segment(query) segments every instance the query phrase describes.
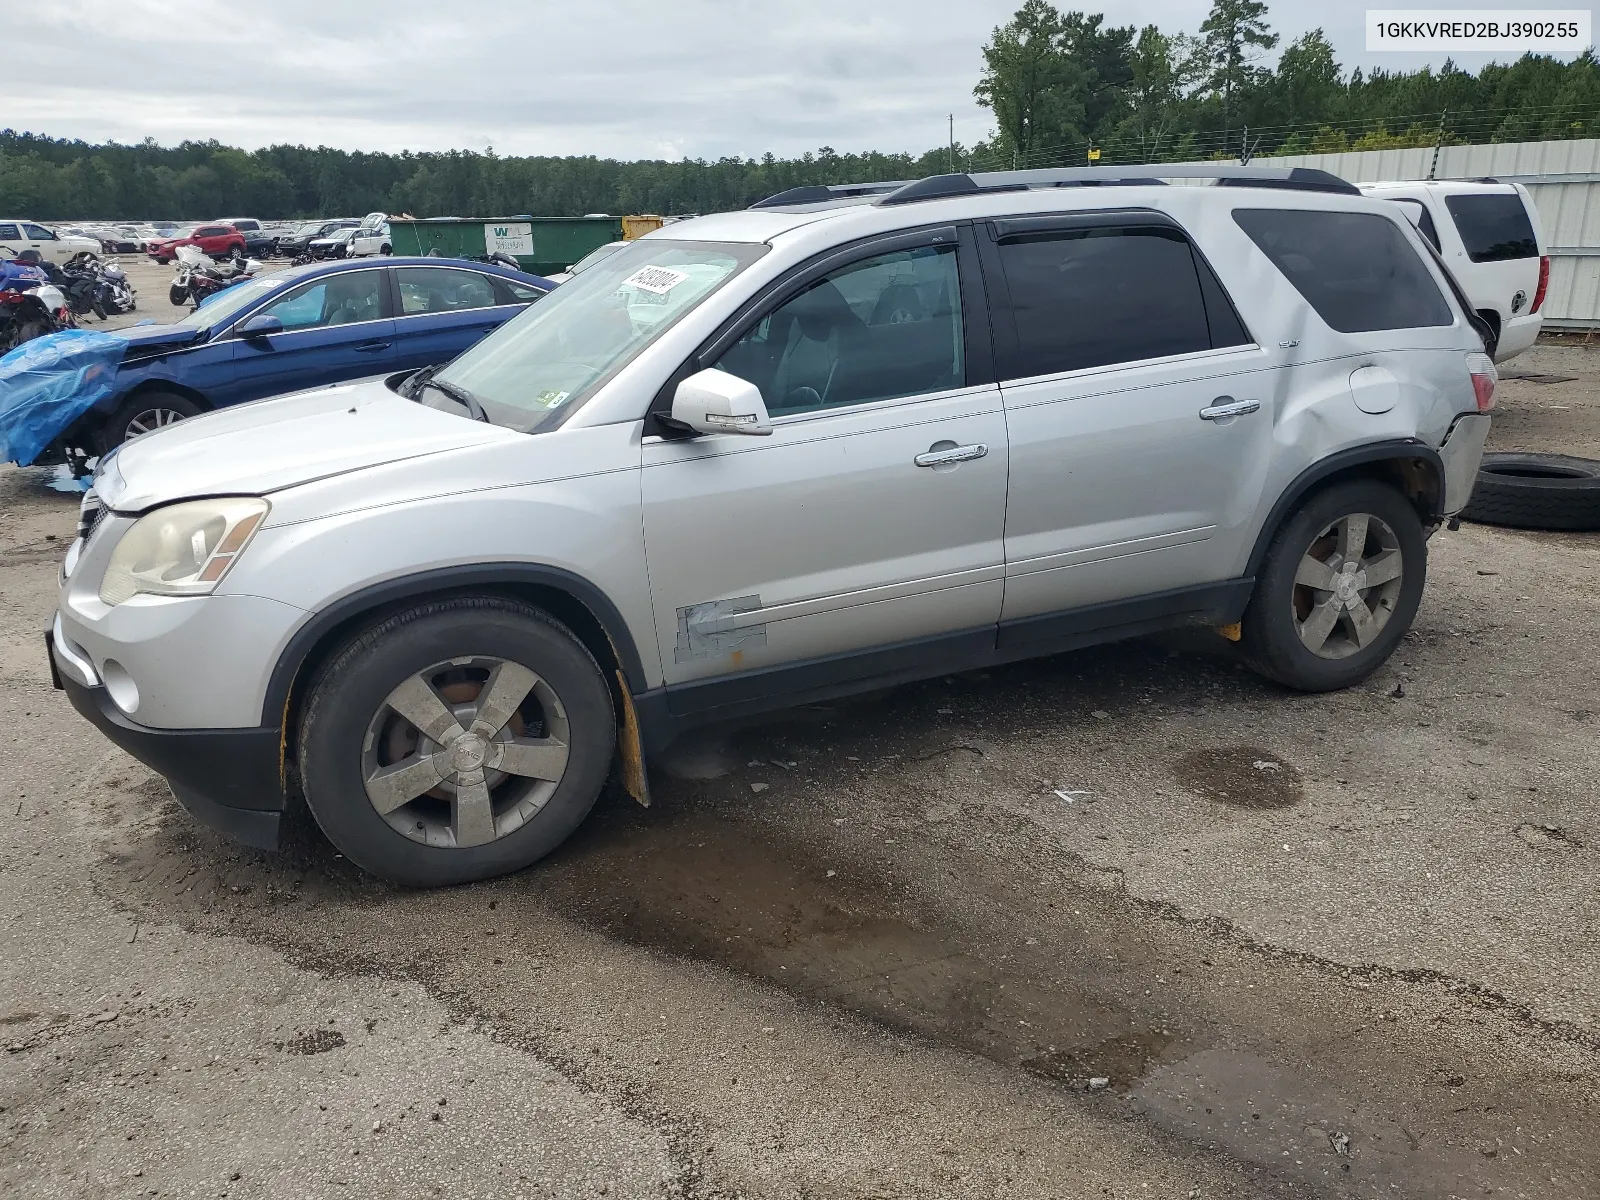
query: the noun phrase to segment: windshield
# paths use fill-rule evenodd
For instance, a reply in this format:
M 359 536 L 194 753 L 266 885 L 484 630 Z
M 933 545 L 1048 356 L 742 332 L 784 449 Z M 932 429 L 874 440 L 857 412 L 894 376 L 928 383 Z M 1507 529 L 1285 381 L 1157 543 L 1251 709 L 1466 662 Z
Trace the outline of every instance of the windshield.
M 763 255 L 766 245 L 648 240 L 635 241 L 557 289 L 459 356 L 437 374 L 439 379 L 473 393 L 494 422 L 526 433 L 555 422 L 706 297 Z
M 286 280 L 280 273 L 250 279 L 216 293 L 213 298 L 175 324 L 184 327 L 208 331 L 229 322 L 234 315 L 277 290 Z
M 585 256 L 569 268 L 569 274 L 576 275 L 588 269 L 626 246 L 627 242 L 618 242 L 603 245 Z

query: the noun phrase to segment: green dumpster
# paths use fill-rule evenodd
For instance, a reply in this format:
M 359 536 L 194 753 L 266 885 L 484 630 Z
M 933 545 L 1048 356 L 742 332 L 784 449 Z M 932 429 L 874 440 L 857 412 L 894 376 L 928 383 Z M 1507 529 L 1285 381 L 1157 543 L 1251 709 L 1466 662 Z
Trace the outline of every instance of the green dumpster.
M 622 217 L 553 217 L 537 218 L 521 216 L 495 219 L 477 218 L 390 219 L 393 252 L 397 255 L 427 255 L 436 249 L 440 256 L 482 259 L 495 250 L 512 255 L 523 269 L 542 276 L 562 271 L 599 246 L 624 238 Z

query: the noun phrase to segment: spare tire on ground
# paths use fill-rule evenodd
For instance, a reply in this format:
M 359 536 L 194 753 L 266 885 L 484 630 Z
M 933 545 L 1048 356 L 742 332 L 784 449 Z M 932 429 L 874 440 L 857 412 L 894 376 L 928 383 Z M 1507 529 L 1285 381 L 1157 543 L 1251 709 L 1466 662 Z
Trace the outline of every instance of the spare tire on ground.
M 1484 454 L 1470 501 L 1461 514 L 1465 520 L 1514 528 L 1548 530 L 1600 530 L 1600 461 L 1562 455 L 1518 452 Z

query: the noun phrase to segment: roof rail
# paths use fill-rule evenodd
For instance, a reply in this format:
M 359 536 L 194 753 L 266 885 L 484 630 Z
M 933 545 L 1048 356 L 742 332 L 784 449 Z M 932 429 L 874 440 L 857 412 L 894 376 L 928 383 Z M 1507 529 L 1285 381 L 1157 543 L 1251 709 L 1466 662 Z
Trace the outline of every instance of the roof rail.
M 890 194 L 909 185 L 910 181 L 897 181 L 828 185 L 808 185 L 791 188 L 758 201 L 750 205 L 750 209 L 764 209 L 825 202 L 830 200 Z
M 1356 186 L 1333 174 L 1315 168 L 1242 166 L 1222 164 L 1142 164 L 1116 167 L 1090 167 L 967 173 L 935 176 L 919 180 L 881 197 L 876 203 L 885 206 L 991 191 L 1006 191 L 1055 187 L 1152 186 L 1174 179 L 1213 180 L 1220 186 L 1276 188 L 1354 194 L 1360 194 Z

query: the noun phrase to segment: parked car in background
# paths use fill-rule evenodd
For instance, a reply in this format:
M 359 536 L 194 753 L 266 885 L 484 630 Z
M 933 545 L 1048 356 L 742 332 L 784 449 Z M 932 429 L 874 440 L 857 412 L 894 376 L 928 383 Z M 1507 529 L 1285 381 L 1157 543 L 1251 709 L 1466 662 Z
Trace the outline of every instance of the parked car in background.
M 1479 319 L 1403 215 L 1323 171 L 1207 164 L 1003 172 L 794 191 L 644 236 L 583 273 L 435 373 L 354 383 L 220 413 L 127 445 L 100 471 L 65 569 L 52 636 L 55 670 L 80 714 L 168 778 L 189 811 L 258 846 L 276 843 L 287 761 L 321 829 L 353 863 L 409 885 L 444 885 L 517 870 L 553 850 L 581 824 L 614 767 L 644 800 L 643 756 L 700 724 L 1180 626 L 1215 626 L 1262 675 L 1306 692 L 1353 686 L 1384 663 L 1406 635 L 1424 593 L 1428 538 L 1469 500 L 1497 382 Z M 1151 186 L 1151 179 L 1224 181 L 1228 186 Z M 403 296 L 410 260 L 389 260 Z
M 311 241 L 325 237 L 338 229 L 354 227 L 360 223 L 352 218 L 305 222 L 296 226 L 292 232 L 278 238 L 279 253 L 292 257 L 306 252 Z
M 0 218 L 0 246 L 15 254 L 30 250 L 37 252 L 41 258 L 58 265 L 63 265 L 77 254 L 87 252 L 97 256 L 103 253 L 103 247 L 97 238 L 82 235 L 60 234 L 48 227 L 29 220 Z
M 1548 288 L 1550 265 L 1537 208 L 1523 184 L 1483 180 L 1387 182 L 1359 185 L 1363 194 L 1396 201 L 1421 233 L 1440 254 L 1478 312 L 1493 328 L 1495 338 L 1494 359 L 1502 363 L 1534 345 L 1542 326 L 1542 308 Z
M 306 251 L 314 259 L 319 260 L 345 258 L 350 254 L 350 247 L 357 230 L 355 226 L 344 226 L 334 230 L 325 236 L 314 239 L 308 243 Z
M 576 263 L 569 266 L 566 271 L 553 274 L 547 278 L 558 284 L 565 283 L 570 279 L 604 260 L 612 254 L 628 245 L 628 240 L 606 243 L 587 254 Z
M 231 226 L 243 236 L 245 245 L 245 254 L 250 257 L 263 258 L 272 257 L 278 252 L 276 235 L 268 231 L 258 220 L 251 218 L 228 218 L 217 221 L 216 224 Z
M 214 259 L 233 257 L 242 258 L 246 256 L 245 236 L 231 226 L 214 223 L 196 226 L 177 237 L 159 240 L 150 244 L 146 252 L 158 263 L 171 263 L 179 246 L 193 245 Z
M 142 253 L 145 248 L 145 239 L 133 225 L 126 226 L 102 226 L 83 231 L 88 235 L 94 236 L 100 241 L 105 253 L 110 254 Z
M 385 222 L 375 228 L 359 227 L 350 239 L 348 253 L 349 257 L 364 257 L 376 255 L 386 256 L 392 254 L 392 241 L 389 224 Z
M 141 433 L 211 409 L 362 376 L 444 363 L 551 290 L 548 280 L 493 265 L 452 260 L 404 258 L 291 267 L 231 285 L 174 325 L 138 325 L 112 332 L 127 342 L 113 391 L 56 438 L 51 457 L 61 459 L 73 448 L 93 457 Z

